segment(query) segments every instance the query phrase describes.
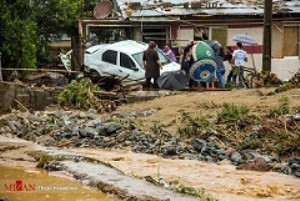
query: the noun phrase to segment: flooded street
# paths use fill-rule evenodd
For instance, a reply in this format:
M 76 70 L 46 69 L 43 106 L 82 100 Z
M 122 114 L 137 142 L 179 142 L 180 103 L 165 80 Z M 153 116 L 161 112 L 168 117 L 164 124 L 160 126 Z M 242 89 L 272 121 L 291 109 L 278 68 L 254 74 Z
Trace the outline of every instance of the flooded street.
M 0 198 L 6 197 L 13 201 L 31 201 L 35 200 L 56 201 L 101 201 L 115 201 L 118 199 L 113 199 L 109 197 L 97 190 L 85 187 L 82 187 L 80 183 L 65 178 L 54 176 L 49 175 L 46 171 L 34 168 L 28 168 L 24 169 L 13 167 L 0 166 Z
M 95 150 L 85 148 L 83 149 L 72 149 L 74 152 L 95 158 L 108 163 L 122 171 L 126 174 L 141 177 L 150 176 L 154 178 L 162 177 L 168 181 L 180 181 L 194 187 L 205 188 L 207 192 L 223 201 L 283 201 L 287 200 L 292 201 L 298 201 L 300 197 L 299 179 L 295 177 L 277 173 L 275 172 L 265 172 L 238 170 L 233 165 L 226 163 L 217 164 L 194 161 L 164 159 L 154 155 L 140 154 L 134 153 L 130 151 L 120 150 Z

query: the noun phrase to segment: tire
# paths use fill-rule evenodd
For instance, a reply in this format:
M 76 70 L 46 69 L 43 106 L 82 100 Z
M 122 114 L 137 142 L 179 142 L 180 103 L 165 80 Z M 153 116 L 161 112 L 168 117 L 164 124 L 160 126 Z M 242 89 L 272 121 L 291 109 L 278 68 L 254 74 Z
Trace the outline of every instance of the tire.
M 89 74 L 89 76 L 92 82 L 96 83 L 96 82 L 100 81 L 102 77 L 101 76 L 97 71 L 93 70 L 91 70 Z

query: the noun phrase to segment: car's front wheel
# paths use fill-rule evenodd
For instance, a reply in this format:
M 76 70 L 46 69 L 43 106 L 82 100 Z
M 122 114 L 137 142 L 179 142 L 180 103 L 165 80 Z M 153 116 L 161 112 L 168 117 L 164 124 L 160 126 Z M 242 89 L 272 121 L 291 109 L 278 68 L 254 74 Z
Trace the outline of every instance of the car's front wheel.
M 101 75 L 95 70 L 90 70 L 89 75 L 90 78 L 92 82 L 96 83 L 97 82 L 101 80 Z

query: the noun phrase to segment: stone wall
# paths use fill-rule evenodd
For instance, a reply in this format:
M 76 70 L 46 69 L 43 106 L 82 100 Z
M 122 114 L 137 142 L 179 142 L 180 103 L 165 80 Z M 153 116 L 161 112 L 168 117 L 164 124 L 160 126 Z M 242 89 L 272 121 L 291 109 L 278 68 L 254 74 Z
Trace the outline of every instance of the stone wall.
M 37 88 L 20 85 L 14 83 L 6 82 L 0 82 L 0 113 L 9 112 L 13 109 L 22 109 L 22 106 L 17 102 L 19 102 L 29 110 L 43 110 L 46 106 L 57 103 L 57 95 L 60 93 L 61 89 L 45 88 Z

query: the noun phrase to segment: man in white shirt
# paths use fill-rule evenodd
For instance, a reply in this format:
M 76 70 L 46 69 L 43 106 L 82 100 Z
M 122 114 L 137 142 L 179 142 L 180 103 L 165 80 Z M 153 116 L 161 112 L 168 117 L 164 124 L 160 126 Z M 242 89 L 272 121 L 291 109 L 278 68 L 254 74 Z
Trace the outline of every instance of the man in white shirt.
M 236 43 L 237 49 L 233 52 L 232 57 L 232 64 L 233 62 L 235 66 L 233 78 L 233 81 L 236 82 L 236 78 L 239 77 L 239 79 L 243 79 L 245 81 L 243 74 L 243 69 L 241 68 L 245 67 L 245 62 L 249 61 L 248 60 L 247 56 L 247 52 L 242 49 L 242 43 L 240 42 L 238 42 Z

